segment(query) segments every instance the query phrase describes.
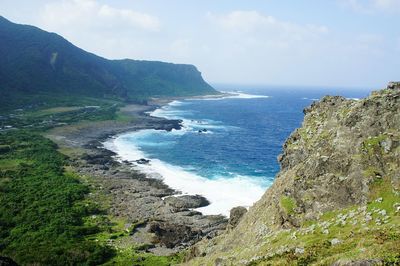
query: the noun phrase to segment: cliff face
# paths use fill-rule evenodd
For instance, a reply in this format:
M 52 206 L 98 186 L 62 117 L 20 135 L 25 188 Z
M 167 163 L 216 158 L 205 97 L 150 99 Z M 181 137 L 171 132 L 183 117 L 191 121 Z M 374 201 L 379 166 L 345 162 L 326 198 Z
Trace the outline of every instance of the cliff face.
M 7 109 L 14 109 L 24 104 L 31 104 L 44 101 L 50 97 L 49 101 L 69 98 L 91 97 L 143 102 L 150 97 L 177 96 L 187 96 L 211 94 L 219 94 L 210 85 L 205 82 L 197 68 L 193 65 L 177 64 L 153 61 L 125 60 L 108 60 L 85 51 L 75 46 L 57 34 L 47 32 L 32 26 L 15 24 L 0 16 L 0 110 Z
M 368 98 L 357 101 L 338 97 L 327 96 L 304 110 L 305 116 L 302 127 L 293 132 L 284 145 L 283 153 L 278 157 L 282 168 L 274 183 L 242 219 L 236 228 L 230 230 L 216 238 L 203 241 L 192 249 L 187 256 L 190 265 L 261 265 L 278 264 L 285 265 L 298 264 L 302 265 L 315 264 L 345 264 L 353 261 L 400 263 L 400 94 L 400 90 L 395 87 L 372 93 Z

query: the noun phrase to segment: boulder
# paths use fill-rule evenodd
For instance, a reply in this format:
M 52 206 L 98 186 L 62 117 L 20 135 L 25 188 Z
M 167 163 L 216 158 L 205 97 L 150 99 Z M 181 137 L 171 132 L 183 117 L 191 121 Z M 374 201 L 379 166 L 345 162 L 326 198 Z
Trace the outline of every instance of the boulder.
M 196 208 L 204 207 L 209 205 L 210 203 L 206 198 L 200 195 L 182 195 L 184 196 L 173 197 L 175 196 L 169 197 L 164 199 L 164 201 L 167 205 L 171 206 L 177 210 L 182 210 Z
M 229 227 L 231 228 L 235 228 L 242 218 L 247 212 L 247 210 L 245 207 L 239 206 L 237 207 L 235 207 L 230 210 L 230 217 L 228 223 Z
M 195 231 L 188 226 L 181 224 L 174 224 L 166 222 L 160 221 L 157 221 L 150 223 L 148 231 L 149 232 L 154 234 L 153 243 L 155 244 L 159 244 L 168 248 L 173 248 L 177 246 L 181 245 L 185 243 L 189 243 L 194 240 L 197 241 L 201 235 L 201 231 Z
M 400 82 L 389 82 L 387 86 L 387 89 L 400 89 Z
M 136 160 L 136 163 L 141 164 L 146 164 L 150 163 L 150 160 L 148 159 L 142 158 L 138 160 Z

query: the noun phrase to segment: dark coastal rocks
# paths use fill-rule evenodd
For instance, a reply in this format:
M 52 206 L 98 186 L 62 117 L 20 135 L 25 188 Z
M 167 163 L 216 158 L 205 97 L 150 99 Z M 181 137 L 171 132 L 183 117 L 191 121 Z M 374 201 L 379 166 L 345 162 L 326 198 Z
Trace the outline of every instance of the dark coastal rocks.
M 387 86 L 388 89 L 400 89 L 400 82 L 389 82 Z
M 154 234 L 154 238 L 153 242 L 162 246 L 169 248 L 173 248 L 179 245 L 186 244 L 194 240 L 200 239 L 201 231 L 197 231 L 188 226 L 181 224 L 176 224 L 165 222 L 152 222 L 149 227 L 149 232 Z
M 137 221 L 144 221 L 146 228 L 150 228 L 151 221 L 168 221 L 145 230 L 134 231 L 132 237 L 140 244 L 148 244 L 151 242 L 140 242 L 151 237 L 145 235 L 153 235 L 155 248 L 150 249 L 151 252 L 159 252 L 158 248 L 164 249 L 179 250 L 195 243 L 203 237 L 211 238 L 217 235 L 226 229 L 227 220 L 224 216 L 216 215 L 203 215 L 199 212 L 189 209 L 207 206 L 209 204 L 208 200 L 199 195 L 188 195 L 172 197 L 178 193 L 169 187 L 160 179 L 149 178 L 144 174 L 132 169 L 132 164 L 122 162 L 118 164 L 113 164 L 113 157 L 107 157 L 111 160 L 106 163 L 108 169 L 102 164 L 96 164 L 105 162 L 101 156 L 102 152 L 102 148 L 91 148 L 89 155 L 82 156 L 85 160 L 78 164 L 79 172 L 83 174 L 95 177 L 104 192 L 111 197 L 112 202 L 109 212 L 113 215 L 119 217 L 125 217 L 129 221 L 133 223 Z
M 208 206 L 210 203 L 206 198 L 200 195 L 182 195 L 184 196 L 171 197 L 165 198 L 164 201 L 167 205 L 171 206 L 176 210 L 184 210 L 203 207 Z
M 228 221 L 228 227 L 231 229 L 235 228 L 240 221 L 247 212 L 247 210 L 245 207 L 239 206 L 237 207 L 235 207 L 230 210 L 230 217 Z
M 141 164 L 149 164 L 150 162 L 150 160 L 148 159 L 142 158 L 140 159 L 135 161 L 136 163 Z
M 79 174 L 91 177 L 93 182 L 90 186 L 95 187 L 99 194 L 103 194 L 110 199 L 110 207 L 107 211 L 111 216 L 125 218 L 128 224 L 137 224 L 139 220 L 143 225 L 131 231 L 131 242 L 140 245 L 148 245 L 149 251 L 157 254 L 165 252 L 170 254 L 195 243 L 205 237 L 210 238 L 219 234 L 225 230 L 227 223 L 226 217 L 219 215 L 203 215 L 199 212 L 191 209 L 206 206 L 210 203 L 203 196 L 184 196 L 170 197 L 179 193 L 168 186 L 161 179 L 149 177 L 133 168 L 138 162 L 117 161 L 117 154 L 104 148 L 102 143 L 113 136 L 125 132 L 146 129 L 168 130 L 180 130 L 182 121 L 149 116 L 146 112 L 154 110 L 157 106 L 130 106 L 129 114 L 136 117 L 134 121 L 127 123 L 120 123 L 113 121 L 107 121 L 97 124 L 88 123 L 81 127 L 71 131 L 65 130 L 55 131 L 49 137 L 62 146 L 79 150 L 84 153 L 78 153 L 69 159 L 69 165 L 74 167 Z M 149 159 L 143 158 L 138 163 L 146 164 L 150 163 Z M 150 226 L 153 221 L 160 221 L 158 225 Z M 151 238 L 156 243 L 151 243 Z
M 105 149 L 96 149 L 95 152 L 83 154 L 82 159 L 85 160 L 88 164 L 95 165 L 104 165 L 102 166 L 109 165 L 116 165 L 118 164 L 112 157 L 116 155 L 117 154 L 113 152 Z
M 180 130 L 182 127 L 182 120 L 170 120 L 162 119 L 164 120 L 159 120 L 155 123 L 153 124 L 153 128 L 157 130 L 161 130 L 172 131 L 173 129 L 178 130 Z

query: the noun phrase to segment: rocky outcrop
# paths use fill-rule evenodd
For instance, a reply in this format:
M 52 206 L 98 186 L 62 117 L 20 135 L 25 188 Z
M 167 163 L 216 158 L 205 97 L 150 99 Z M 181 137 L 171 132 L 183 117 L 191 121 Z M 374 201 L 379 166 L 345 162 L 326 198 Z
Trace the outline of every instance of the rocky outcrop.
M 387 85 L 387 89 L 400 89 L 400 82 L 389 82 L 388 87 Z
M 111 198 L 111 205 L 108 212 L 116 217 L 123 217 L 131 224 L 141 223 L 139 230 L 132 232 L 132 239 L 139 244 L 153 244 L 157 247 L 167 248 L 172 252 L 194 244 L 204 237 L 212 237 L 226 229 L 227 219 L 221 215 L 203 215 L 199 212 L 191 209 L 207 206 L 209 203 L 207 199 L 199 195 L 179 195 L 179 192 L 172 189 L 165 185 L 161 179 L 154 179 L 134 170 L 131 163 L 125 162 L 117 162 L 111 157 L 113 153 L 93 143 L 88 153 L 82 156 L 83 161 L 76 159 L 71 162 L 80 175 L 93 176 L 101 193 Z M 148 242 L 150 233 L 153 239 Z
M 164 201 L 167 205 L 171 206 L 176 210 L 186 210 L 196 208 L 204 207 L 209 205 L 210 203 L 206 198 L 200 195 L 183 195 L 185 196 L 169 197 L 164 199 Z
M 153 222 L 150 224 L 149 231 L 150 233 L 154 233 L 153 243 L 159 244 L 168 248 L 173 248 L 180 245 L 185 244 L 194 243 L 201 238 L 201 231 L 194 230 L 191 227 L 183 225 L 172 224 L 168 222 Z
M 399 261 L 400 247 L 399 213 L 395 209 L 400 201 L 400 91 L 394 84 L 391 88 L 372 93 L 368 98 L 357 101 L 338 96 L 327 96 L 304 110 L 305 117 L 301 128 L 294 131 L 284 144 L 283 152 L 278 158 L 281 168 L 273 184 L 262 197 L 248 212 L 234 229 L 214 239 L 202 241 L 188 252 L 189 265 L 238 265 L 268 265 L 272 264 L 287 265 L 295 264 L 306 265 L 324 261 L 323 266 L 339 261 L 341 254 L 351 261 L 385 260 L 390 262 Z M 365 245 L 356 243 L 363 243 L 368 240 L 369 245 Z M 394 238 L 382 237 L 391 234 Z M 397 246 L 394 250 L 388 247 Z
M 239 206 L 240 207 L 235 207 L 230 210 L 230 216 L 228 222 L 228 229 L 232 229 L 235 228 L 240 221 L 247 212 L 247 210 L 245 207 Z

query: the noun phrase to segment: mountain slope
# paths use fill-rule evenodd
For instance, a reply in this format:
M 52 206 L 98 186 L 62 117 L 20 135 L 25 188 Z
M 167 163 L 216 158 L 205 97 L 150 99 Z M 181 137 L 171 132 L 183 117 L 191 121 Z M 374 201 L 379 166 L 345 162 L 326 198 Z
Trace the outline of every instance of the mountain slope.
M 64 95 L 70 95 L 104 98 L 115 98 L 127 100 L 136 100 L 154 96 L 182 96 L 212 94 L 218 93 L 202 79 L 201 74 L 194 66 L 148 61 L 124 60 L 108 60 L 85 51 L 75 46 L 60 36 L 54 33 L 49 33 L 33 26 L 15 24 L 0 16 L 0 105 L 4 106 L 22 99 L 33 99 L 27 96 L 40 94 L 57 96 Z
M 373 265 L 379 263 L 391 266 L 400 264 L 400 88 L 394 88 L 372 93 L 368 98 L 358 101 L 337 97 L 327 96 L 305 109 L 305 117 L 301 128 L 297 129 L 285 143 L 283 153 L 279 158 L 281 169 L 274 183 L 242 219 L 237 227 L 211 240 L 205 240 L 191 250 L 189 265 L 333 265 Z

